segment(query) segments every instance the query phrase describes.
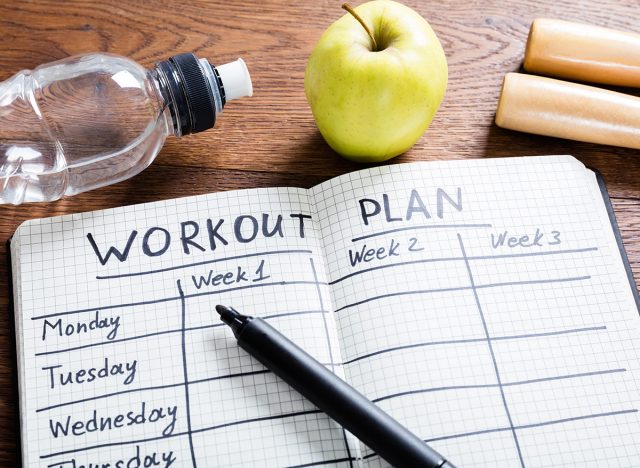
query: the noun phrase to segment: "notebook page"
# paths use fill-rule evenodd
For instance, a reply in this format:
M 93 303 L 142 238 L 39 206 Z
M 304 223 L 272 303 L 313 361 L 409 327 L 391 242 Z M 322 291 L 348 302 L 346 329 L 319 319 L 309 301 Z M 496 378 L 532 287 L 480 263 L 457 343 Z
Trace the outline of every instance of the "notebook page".
M 421 163 L 379 167 L 339 177 L 313 189 L 318 214 L 322 222 L 322 236 L 346 379 L 458 466 L 633 466 L 640 460 L 640 392 L 640 318 L 594 174 L 570 156 Z M 384 466 L 380 459 L 363 446 L 364 466 Z
M 265 318 L 340 375 L 339 354 L 314 213 L 306 189 L 267 189 L 216 194 L 27 222 L 20 227 L 12 242 L 16 279 L 23 456 L 25 466 L 72 468 L 92 466 L 290 466 L 336 460 L 335 466 L 349 466 L 352 456 L 343 430 L 238 347 L 230 332 L 213 310 L 219 302 Z

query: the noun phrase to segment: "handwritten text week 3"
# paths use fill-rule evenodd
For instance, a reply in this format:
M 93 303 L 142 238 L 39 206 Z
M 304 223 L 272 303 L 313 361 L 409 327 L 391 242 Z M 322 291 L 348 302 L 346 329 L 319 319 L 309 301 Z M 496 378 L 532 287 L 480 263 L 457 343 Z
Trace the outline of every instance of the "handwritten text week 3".
M 312 214 L 299 213 L 262 213 L 258 215 L 248 214 L 239 215 L 231 220 L 220 218 L 216 220 L 209 218 L 203 221 L 186 220 L 179 223 L 178 233 L 172 233 L 170 229 L 160 226 L 154 226 L 147 228 L 141 237 L 137 229 L 130 230 L 126 240 L 117 246 L 111 241 L 91 232 L 85 235 L 100 264 L 104 266 L 111 261 L 127 262 L 134 244 L 138 240 L 141 253 L 147 257 L 159 257 L 170 251 L 172 245 L 176 245 L 184 255 L 190 255 L 195 252 L 215 251 L 222 246 L 226 246 L 233 242 L 246 245 L 260 239 L 292 237 L 305 238 L 307 226 L 306 222 L 313 222 Z M 373 219 L 379 218 L 382 223 L 392 223 L 400 221 L 432 220 L 434 216 L 439 219 L 443 219 L 447 210 L 460 213 L 463 209 L 461 188 L 457 188 L 453 196 L 441 188 L 437 188 L 433 197 L 434 209 L 425 202 L 426 197 L 414 189 L 409 192 L 406 199 L 392 207 L 388 193 L 383 193 L 380 200 L 373 198 L 364 198 L 357 201 L 354 209 L 364 226 L 369 226 Z

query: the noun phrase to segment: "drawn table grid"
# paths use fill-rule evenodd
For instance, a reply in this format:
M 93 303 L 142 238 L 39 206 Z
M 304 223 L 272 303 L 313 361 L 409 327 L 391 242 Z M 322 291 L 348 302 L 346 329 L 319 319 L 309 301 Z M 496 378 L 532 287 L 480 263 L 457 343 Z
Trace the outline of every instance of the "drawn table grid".
M 456 287 L 413 290 L 395 290 L 391 293 L 369 296 L 359 301 L 336 305 L 336 314 L 347 313 L 352 309 L 357 312 L 360 306 L 393 298 L 438 294 L 451 291 L 458 293 L 471 293 L 482 324 L 482 337 L 415 343 L 379 350 L 353 357 L 345 356 L 345 365 L 358 364 L 363 360 L 393 352 L 417 349 L 428 349 L 439 346 L 481 343 L 487 346 L 493 363 L 495 383 L 479 385 L 460 385 L 414 389 L 390 395 L 373 398 L 373 402 L 381 402 L 400 397 L 435 392 L 447 392 L 465 389 L 492 388 L 499 391 L 508 425 L 475 431 L 425 438 L 430 443 L 494 433 L 508 433 L 512 435 L 513 450 L 516 454 L 519 466 L 526 466 L 526 458 L 520 445 L 520 438 L 530 429 L 558 424 L 564 424 L 592 419 L 636 414 L 639 410 L 634 407 L 581 415 L 576 417 L 553 419 L 527 424 L 514 424 L 504 388 L 516 388 L 543 382 L 562 381 L 600 376 L 614 375 L 626 372 L 625 368 L 611 368 L 518 381 L 503 382 L 498 361 L 493 349 L 493 343 L 506 342 L 525 342 L 529 339 L 556 336 L 560 337 L 586 333 L 595 333 L 607 330 L 607 326 L 603 325 L 501 336 L 491 335 L 488 329 L 478 291 L 489 288 L 505 288 L 531 285 L 535 287 L 552 286 L 557 283 L 590 281 L 591 276 L 585 274 L 567 277 L 483 284 L 476 284 L 471 262 L 504 258 L 526 258 L 548 256 L 564 256 L 598 251 L 597 247 L 588 247 L 523 253 L 471 256 L 467 254 L 460 230 L 455 235 L 459 245 L 460 252 L 451 256 L 389 263 L 373 267 L 365 268 L 330 281 L 331 286 L 382 270 L 387 271 L 395 268 L 418 264 L 432 266 L 444 262 L 460 262 L 464 264 L 468 277 L 468 284 Z M 381 232 L 353 238 L 354 244 L 373 237 L 384 236 L 406 230 L 415 231 L 415 227 Z M 472 225 L 422 226 L 423 229 L 439 229 L 456 231 L 462 228 L 483 228 L 491 225 Z M 376 455 L 370 452 L 363 455 L 364 460 L 373 459 Z M 351 380 L 355 373 L 347 371 L 347 377 Z M 358 316 L 358 321 L 367 321 L 364 317 Z M 370 368 L 362 372 L 371 375 Z M 384 372 L 384 368 L 378 368 L 377 372 Z M 384 274 L 393 276 L 392 272 Z
M 576 329 L 560 330 L 509 336 L 490 336 L 484 320 L 481 303 L 477 291 L 482 288 L 512 286 L 517 283 L 509 283 L 486 285 L 475 283 L 470 263 L 475 260 L 505 257 L 505 255 L 484 256 L 467 256 L 462 235 L 458 232 L 457 237 L 460 247 L 460 255 L 439 259 L 426 259 L 415 261 L 429 264 L 436 262 L 463 262 L 468 272 L 469 285 L 454 289 L 464 292 L 471 292 L 475 299 L 478 312 L 482 318 L 484 337 L 463 339 L 452 342 L 447 341 L 418 343 L 380 350 L 335 363 L 332 354 L 326 365 L 332 368 L 339 365 L 348 365 L 378 356 L 412 348 L 423 348 L 435 346 L 480 343 L 489 346 L 494 363 L 496 383 L 483 386 L 496 389 L 500 392 L 509 423 L 507 426 L 467 433 L 455 434 L 428 439 L 431 443 L 454 438 L 474 436 L 480 433 L 511 432 L 521 466 L 526 466 L 518 441 L 518 431 L 544 425 L 565 423 L 576 420 L 625 414 L 637 411 L 635 408 L 598 414 L 587 415 L 569 420 L 547 421 L 535 424 L 515 426 L 511 418 L 503 388 L 532 384 L 541 381 L 560 380 L 624 372 L 626 369 L 610 369 L 515 382 L 502 382 L 497 361 L 491 347 L 496 341 L 521 340 L 543 336 L 591 333 L 606 330 L 605 325 Z M 223 290 L 185 295 L 178 280 L 176 289 L 178 293 L 175 297 L 164 298 L 157 300 L 179 304 L 182 326 L 178 329 L 162 331 L 155 335 L 174 333 L 181 333 L 184 379 L 170 386 L 184 387 L 187 429 L 171 437 L 188 437 L 193 466 L 197 466 L 197 456 L 192 439 L 193 435 L 235 425 L 258 423 L 271 419 L 292 418 L 316 414 L 318 410 L 309 410 L 243 421 L 235 421 L 193 429 L 190 419 L 189 387 L 207 381 L 223 379 L 235 379 L 267 373 L 266 370 L 233 373 L 200 380 L 190 380 L 187 367 L 186 333 L 224 327 L 221 323 L 195 327 L 187 327 L 188 300 L 206 295 L 220 295 L 229 291 Z M 318 310 L 287 312 L 283 314 L 314 315 L 319 314 L 325 322 L 326 340 L 331 341 L 326 324 L 326 314 L 331 313 L 325 307 L 320 286 L 328 284 L 319 282 L 311 252 L 304 250 L 299 252 L 287 251 L 287 255 L 307 256 L 313 280 L 295 280 L 276 284 L 302 284 L 317 291 Z M 451 391 L 479 386 L 476 385 L 462 387 L 413 389 L 407 392 L 386 395 L 373 399 L 379 402 L 414 394 L 441 391 Z M 376 270 L 405 266 L 401 263 L 361 270 L 329 282 L 333 285 Z M 591 247 L 576 249 L 535 253 L 536 256 L 580 253 L 597 250 Z M 346 461 L 352 464 L 356 459 L 350 452 L 349 444 L 343 429 L 343 435 L 347 456 L 333 460 L 337 463 Z M 80 403 L 75 401 L 38 409 L 39 413 L 62 406 Z M 122 442 L 123 445 L 164 439 L 168 437 L 153 438 Z M 426 289 L 422 291 L 408 291 L 409 294 L 433 294 L 443 291 Z M 74 351 L 77 347 L 50 351 L 41 354 L 52 354 Z M 361 303 L 352 303 L 337 309 L 336 314 L 357 306 Z M 84 450 L 119 445 L 117 442 L 84 448 Z M 130 392 L 145 392 L 166 386 L 136 389 Z M 574 281 L 589 280 L 589 276 L 567 278 Z M 125 339 L 129 340 L 148 339 L 149 334 Z M 374 296 L 365 302 L 382 300 L 387 296 Z M 112 342 L 91 344 L 85 346 L 111 346 Z M 61 453 L 43 454 L 43 459 L 61 455 Z M 267 320 L 278 317 L 282 314 L 264 315 Z M 365 461 L 375 455 L 371 453 L 364 455 Z M 273 287 L 272 282 L 257 287 Z M 517 256 L 531 256 L 535 254 L 513 254 Z M 33 317 L 40 320 L 51 315 Z M 89 312 L 97 308 L 90 308 L 81 312 Z M 103 395 L 106 399 L 116 394 Z M 562 283 L 566 278 L 557 278 Z M 542 280 L 541 285 L 550 283 Z M 321 463 L 331 463 L 330 459 Z M 79 313 L 75 311 L 61 313 Z

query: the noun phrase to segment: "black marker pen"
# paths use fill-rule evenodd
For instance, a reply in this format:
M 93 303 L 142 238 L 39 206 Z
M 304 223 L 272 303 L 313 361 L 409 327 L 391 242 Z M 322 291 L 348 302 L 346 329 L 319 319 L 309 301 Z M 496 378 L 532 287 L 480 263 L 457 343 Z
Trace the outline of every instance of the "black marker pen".
M 220 315 L 223 322 L 230 326 L 241 347 L 312 402 L 389 463 L 398 468 L 413 468 L 417 467 L 434 468 L 454 468 L 454 466 L 420 439 L 299 347 L 262 319 L 243 315 L 229 307 L 217 305 L 216 310 Z

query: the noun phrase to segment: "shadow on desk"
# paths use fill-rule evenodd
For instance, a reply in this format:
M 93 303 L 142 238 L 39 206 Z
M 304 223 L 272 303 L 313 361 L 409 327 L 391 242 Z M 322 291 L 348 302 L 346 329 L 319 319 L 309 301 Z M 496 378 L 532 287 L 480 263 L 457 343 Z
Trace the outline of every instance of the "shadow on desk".
M 482 157 L 542 156 L 547 155 L 569 154 L 574 156 L 587 166 L 597 170 L 603 175 L 611 197 L 635 198 L 640 188 L 640 151 L 632 149 L 586 143 L 524 133 L 500 128 L 494 122 L 487 133 Z

